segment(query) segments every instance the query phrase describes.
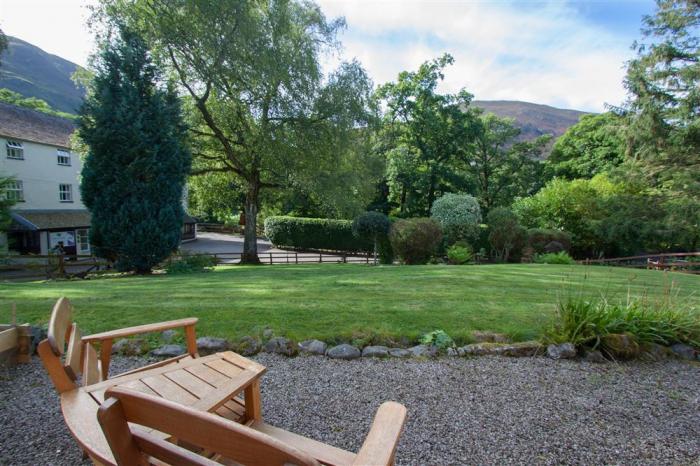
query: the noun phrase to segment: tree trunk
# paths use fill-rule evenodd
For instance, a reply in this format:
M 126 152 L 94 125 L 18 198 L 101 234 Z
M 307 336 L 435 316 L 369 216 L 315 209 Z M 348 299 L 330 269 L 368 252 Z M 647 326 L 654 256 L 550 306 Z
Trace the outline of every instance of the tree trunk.
M 256 233 L 257 219 L 259 200 L 259 192 L 260 188 L 259 183 L 257 180 L 249 184 L 245 199 L 245 216 L 244 237 L 243 252 L 241 256 L 241 264 L 260 264 L 257 249 L 257 237 Z
M 435 170 L 431 170 L 429 181 L 428 204 L 427 215 L 430 216 L 430 212 L 435 199 L 435 195 L 436 175 L 434 171 Z

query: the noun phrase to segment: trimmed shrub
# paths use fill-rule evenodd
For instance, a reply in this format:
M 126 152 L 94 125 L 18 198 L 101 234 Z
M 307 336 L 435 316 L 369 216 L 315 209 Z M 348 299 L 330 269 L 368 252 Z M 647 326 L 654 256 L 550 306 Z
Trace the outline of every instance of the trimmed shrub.
M 375 261 L 379 246 L 379 243 L 387 238 L 391 226 L 391 222 L 387 216 L 383 213 L 370 211 L 362 213 L 353 220 L 352 227 L 353 234 L 357 237 L 372 242 L 375 256 Z
M 388 235 L 379 241 L 378 246 L 378 250 L 379 260 L 380 264 L 391 265 L 394 261 L 394 253 Z
M 466 244 L 462 245 L 458 243 L 453 245 L 449 247 L 447 251 L 448 263 L 455 265 L 460 265 L 468 263 L 472 260 L 474 255 L 471 247 Z
M 575 260 L 564 251 L 556 253 L 536 254 L 534 259 L 535 263 L 546 264 L 572 265 L 575 264 Z
M 564 251 L 569 251 L 571 247 L 571 236 L 568 232 L 552 229 L 532 228 L 527 230 L 527 242 L 529 246 L 533 248 L 536 253 L 555 252 L 559 251 L 547 251 L 546 249 L 549 244 L 553 242 L 561 243 Z
M 512 255 L 519 256 L 525 242 L 526 234 L 525 229 L 521 227 L 515 214 L 507 208 L 500 207 L 491 210 L 487 216 L 487 221 L 489 232 L 488 238 L 490 246 L 496 261 L 501 262 L 508 262 Z
M 315 218 L 301 218 L 285 216 L 272 216 L 265 219 L 264 224 L 266 237 L 277 247 L 283 247 L 299 249 L 312 249 L 355 252 L 364 252 L 371 251 L 373 246 L 371 241 L 355 236 L 352 229 L 352 221 L 348 220 L 321 219 Z
M 405 264 L 424 264 L 428 262 L 442 242 L 443 235 L 440 226 L 435 220 L 428 218 L 412 218 L 414 219 L 399 220 L 393 224 L 389 235 L 391 244 L 393 250 L 402 260 Z
M 435 201 L 431 209 L 431 217 L 435 219 L 440 225 L 444 233 L 447 244 L 450 245 L 460 240 L 465 240 L 471 243 L 479 237 L 480 230 L 479 226 L 482 220 L 481 210 L 477 200 L 472 196 L 465 194 L 455 194 L 449 193 L 444 195 Z

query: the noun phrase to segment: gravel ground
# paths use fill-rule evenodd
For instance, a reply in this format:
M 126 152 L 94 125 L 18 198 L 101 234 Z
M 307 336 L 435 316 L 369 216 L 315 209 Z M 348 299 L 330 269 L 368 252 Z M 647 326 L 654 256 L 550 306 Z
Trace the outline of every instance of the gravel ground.
M 396 458 L 398 464 L 700 464 L 700 364 L 677 361 L 595 365 L 582 362 L 529 358 L 514 359 L 494 357 L 429 361 L 399 360 L 363 360 L 344 362 L 318 357 L 286 358 L 263 353 L 256 359 L 269 368 L 262 385 L 263 417 L 270 423 L 355 452 L 360 446 L 378 406 L 385 399 L 406 404 L 409 417 Z M 31 364 L 0 372 L 0 464 L 69 465 L 84 463 L 62 420 L 58 400 L 37 358 Z M 119 371 L 143 364 L 143 360 L 116 358 L 113 366 Z

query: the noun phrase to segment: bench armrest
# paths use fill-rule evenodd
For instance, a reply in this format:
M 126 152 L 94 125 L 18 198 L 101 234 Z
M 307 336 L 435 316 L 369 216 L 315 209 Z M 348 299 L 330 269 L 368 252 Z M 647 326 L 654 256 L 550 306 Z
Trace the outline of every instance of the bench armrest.
M 193 357 L 197 357 L 197 351 L 195 325 L 198 321 L 198 318 L 186 318 L 182 319 L 131 327 L 84 336 L 81 340 L 83 344 L 89 344 L 95 342 L 101 342 L 100 357 L 102 365 L 102 372 L 103 380 L 107 380 L 108 376 L 112 345 L 114 339 L 147 333 L 157 332 L 170 329 L 179 328 L 184 328 L 188 353 Z
M 156 332 L 170 329 L 192 327 L 198 322 L 198 318 L 187 318 L 182 319 L 131 327 L 89 335 L 82 338 L 83 342 L 91 342 L 107 340 L 111 340 L 117 338 L 121 338 L 146 333 Z
M 405 421 L 406 415 L 406 408 L 401 404 L 394 402 L 386 402 L 381 405 L 376 414 L 373 423 L 367 436 L 352 465 L 379 466 L 385 466 L 392 465 L 394 461 L 394 456 Z

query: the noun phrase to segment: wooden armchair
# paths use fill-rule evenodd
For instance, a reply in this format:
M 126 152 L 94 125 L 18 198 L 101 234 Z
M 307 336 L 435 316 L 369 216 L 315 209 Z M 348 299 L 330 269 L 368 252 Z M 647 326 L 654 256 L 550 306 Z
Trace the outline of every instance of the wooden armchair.
M 128 328 L 86 336 L 82 336 L 76 323 L 72 322 L 72 307 L 68 298 L 60 298 L 53 307 L 48 329 L 48 338 L 39 343 L 37 351 L 57 391 L 61 393 L 78 388 L 78 376 L 82 373 L 82 385 L 88 385 L 108 379 L 112 345 L 114 339 L 140 334 L 184 327 L 188 353 L 137 369 L 138 371 L 169 364 L 186 357 L 197 357 L 195 326 L 198 318 L 189 318 Z M 100 343 L 99 355 L 92 344 Z
M 121 387 L 111 387 L 105 394 L 106 400 L 99 408 L 97 417 L 118 465 L 135 465 L 162 464 L 188 466 L 235 464 L 258 466 L 292 465 L 317 466 L 321 464 L 366 466 L 393 465 L 395 451 L 405 421 L 406 407 L 394 402 L 386 402 L 380 406 L 368 435 L 357 455 L 261 423 L 248 426 L 236 423 L 210 413 L 200 411 L 155 396 Z M 187 445 L 186 449 L 152 434 L 152 430 L 170 435 L 181 443 Z

